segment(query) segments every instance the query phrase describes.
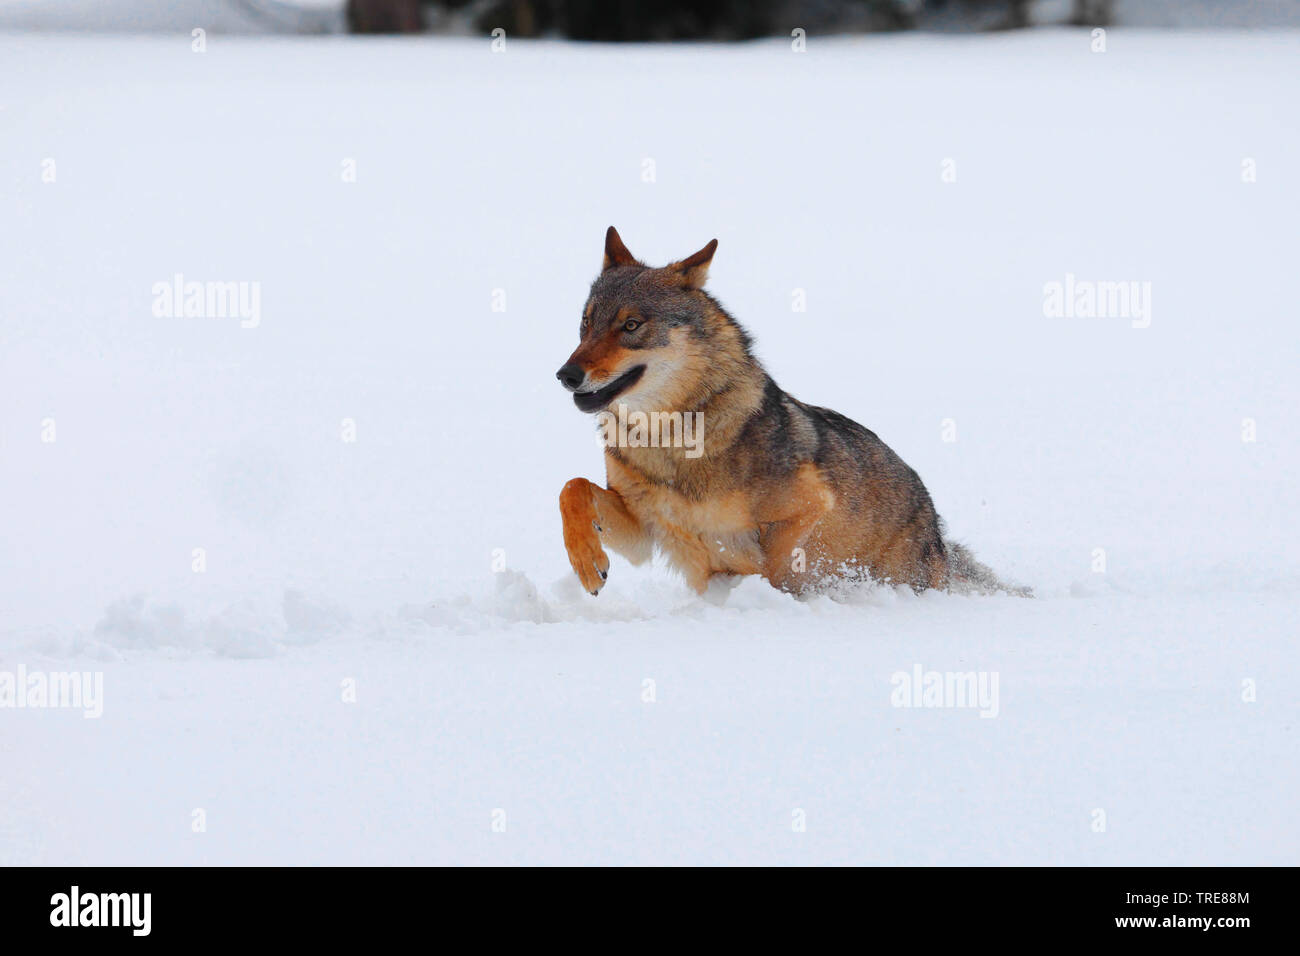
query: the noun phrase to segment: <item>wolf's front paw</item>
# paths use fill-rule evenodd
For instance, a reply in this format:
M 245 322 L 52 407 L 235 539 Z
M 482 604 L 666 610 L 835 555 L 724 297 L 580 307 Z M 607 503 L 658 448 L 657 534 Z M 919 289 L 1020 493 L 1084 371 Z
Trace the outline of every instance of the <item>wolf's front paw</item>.
M 590 483 L 580 478 L 568 482 L 560 494 L 560 509 L 562 514 L 564 543 L 570 562 L 584 589 L 594 596 L 599 593 L 607 578 L 610 562 L 600 543 L 597 516 Z
M 569 560 L 584 589 L 594 596 L 598 594 L 607 579 L 610 560 L 604 551 L 594 530 L 586 536 L 571 536 L 566 528 L 565 542 Z

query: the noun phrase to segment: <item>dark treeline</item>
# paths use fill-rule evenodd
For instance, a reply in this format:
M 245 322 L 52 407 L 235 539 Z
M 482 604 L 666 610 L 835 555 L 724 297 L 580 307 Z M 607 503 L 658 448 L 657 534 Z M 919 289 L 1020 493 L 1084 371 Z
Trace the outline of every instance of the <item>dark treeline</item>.
M 740 40 L 788 34 L 796 26 L 810 32 L 869 32 L 914 29 L 978 30 L 1029 27 L 1032 0 L 347 0 L 349 29 L 359 33 L 410 33 L 465 26 L 486 34 L 499 27 L 512 36 L 551 36 L 590 41 L 641 42 L 684 40 Z M 1108 25 L 1114 0 L 1072 0 L 1070 22 L 1082 25 Z

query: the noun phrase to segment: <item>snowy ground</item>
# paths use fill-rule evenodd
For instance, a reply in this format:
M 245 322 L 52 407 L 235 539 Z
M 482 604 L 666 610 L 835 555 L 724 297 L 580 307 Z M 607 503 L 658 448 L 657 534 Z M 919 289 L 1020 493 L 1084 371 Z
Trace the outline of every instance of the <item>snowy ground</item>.
M 0 708 L 0 861 L 44 863 L 1298 863 L 1297 775 L 1300 354 L 1295 302 L 1300 34 L 1110 33 L 1106 53 L 1091 53 L 1086 31 L 1024 35 L 814 41 L 798 56 L 781 40 L 732 48 L 619 49 L 514 42 L 494 56 L 484 41 L 281 40 L 168 38 L 0 36 L 0 501 L 0 672 L 103 672 L 103 712 Z M 796 396 L 843 411 L 872 428 L 922 474 L 954 533 L 1005 575 L 1036 587 L 1035 601 L 870 591 L 800 602 L 749 580 L 720 604 L 697 598 L 662 568 L 615 567 L 599 599 L 582 595 L 566 569 L 555 497 L 568 477 L 602 475 L 591 427 L 552 378 L 576 341 L 577 316 L 611 221 L 640 256 L 661 263 L 720 238 L 709 287 L 752 331 L 772 375 Z M 922 669 L 998 675 L 998 713 L 892 707 L 892 675 Z M 1066 278 L 1151 282 L 1151 319 L 1046 317 L 1043 287 Z M 259 319 L 155 317 L 154 283 L 186 280 L 260 283 Z

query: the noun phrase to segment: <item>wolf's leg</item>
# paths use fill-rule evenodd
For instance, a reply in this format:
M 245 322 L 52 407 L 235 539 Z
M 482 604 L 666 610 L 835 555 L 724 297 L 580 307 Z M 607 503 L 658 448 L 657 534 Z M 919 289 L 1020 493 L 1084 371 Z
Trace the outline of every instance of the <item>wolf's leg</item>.
M 807 569 L 811 563 L 810 556 L 797 553 L 806 543 L 812 530 L 834 507 L 835 497 L 814 465 L 805 465 L 798 471 L 790 484 L 773 500 L 767 501 L 757 516 L 761 525 L 760 544 L 763 554 L 763 576 L 777 589 L 799 592 L 809 583 Z
M 797 549 L 802 549 L 812 529 L 823 516 L 822 511 L 807 511 L 768 526 L 759 539 L 764 553 L 763 576 L 776 588 L 797 593 L 808 583 L 809 556 L 798 556 Z
M 602 535 L 613 549 L 626 556 L 634 563 L 640 563 L 649 555 L 650 543 L 645 530 L 627 508 L 622 498 L 617 492 L 603 488 L 583 478 L 575 478 L 567 483 L 561 491 L 559 502 L 563 523 L 564 542 L 569 559 L 585 590 L 594 595 L 600 591 L 608 575 L 609 560 L 601 544 Z
M 687 583 L 697 594 L 704 595 L 707 589 L 712 576 L 715 572 L 710 561 L 711 555 L 696 535 L 685 534 L 668 534 L 661 542 L 661 546 L 672 567 L 683 575 Z

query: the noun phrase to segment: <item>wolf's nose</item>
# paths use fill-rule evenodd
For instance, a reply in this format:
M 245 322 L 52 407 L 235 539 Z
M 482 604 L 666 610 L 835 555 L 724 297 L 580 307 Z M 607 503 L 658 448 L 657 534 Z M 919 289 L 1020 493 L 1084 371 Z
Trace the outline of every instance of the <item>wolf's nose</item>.
M 569 363 L 560 368 L 556 374 L 557 378 L 566 389 L 574 391 L 581 385 L 585 378 L 585 372 L 582 367 L 574 363 Z

